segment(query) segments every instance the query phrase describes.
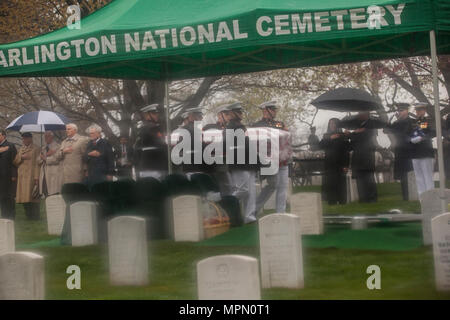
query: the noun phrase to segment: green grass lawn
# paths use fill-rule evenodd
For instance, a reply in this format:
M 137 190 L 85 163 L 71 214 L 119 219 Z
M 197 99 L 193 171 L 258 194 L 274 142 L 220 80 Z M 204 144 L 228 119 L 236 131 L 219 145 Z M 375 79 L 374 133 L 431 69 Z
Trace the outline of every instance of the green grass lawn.
M 26 221 L 21 205 L 17 205 L 16 244 L 18 249 L 39 253 L 45 257 L 47 299 L 196 299 L 196 262 L 210 256 L 224 254 L 241 254 L 258 257 L 258 248 L 254 246 L 203 246 L 193 243 L 178 243 L 168 240 L 149 241 L 149 285 L 144 287 L 114 287 L 109 285 L 107 245 L 101 245 L 77 248 L 60 246 L 48 246 L 44 245 L 56 237 L 47 236 L 44 212 L 42 221 L 36 222 Z M 367 250 L 329 248 L 312 248 L 306 247 L 303 252 L 304 259 L 305 288 L 300 290 L 288 289 L 262 289 L 262 299 L 450 299 L 450 294 L 436 292 L 434 288 L 434 277 L 432 253 L 430 246 L 407 251 Z M 324 206 L 324 214 L 373 213 L 398 208 L 408 212 L 420 212 L 417 202 L 406 203 L 400 200 L 400 190 L 398 184 L 379 185 L 379 203 L 369 205 L 351 204 L 340 206 Z M 65 270 L 71 265 L 79 265 L 82 275 L 81 290 L 68 290 L 66 286 L 68 275 Z M 366 272 L 367 267 L 374 264 L 381 267 L 381 290 L 368 290 L 365 282 L 369 276 Z

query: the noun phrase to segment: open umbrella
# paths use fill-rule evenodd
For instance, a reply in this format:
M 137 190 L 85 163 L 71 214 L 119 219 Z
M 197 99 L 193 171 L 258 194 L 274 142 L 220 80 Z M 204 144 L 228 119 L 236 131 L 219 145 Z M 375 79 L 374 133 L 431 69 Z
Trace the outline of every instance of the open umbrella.
M 24 114 L 18 117 L 14 120 L 7 126 L 6 130 L 10 130 L 24 132 L 37 132 L 41 133 L 41 148 L 43 144 L 42 141 L 42 133 L 46 131 L 63 130 L 66 124 L 70 123 L 70 120 L 68 118 L 61 114 L 49 111 L 33 111 Z
M 54 112 L 48 111 L 32 111 L 24 114 L 18 117 L 9 124 L 6 129 L 11 130 L 25 132 L 43 132 L 47 130 L 63 130 L 66 124 L 70 123 L 69 119 L 63 115 Z
M 379 98 L 374 96 L 363 90 L 351 88 L 340 88 L 326 92 L 311 102 L 315 106 L 319 109 L 348 112 L 361 111 L 370 111 L 379 109 L 382 106 Z

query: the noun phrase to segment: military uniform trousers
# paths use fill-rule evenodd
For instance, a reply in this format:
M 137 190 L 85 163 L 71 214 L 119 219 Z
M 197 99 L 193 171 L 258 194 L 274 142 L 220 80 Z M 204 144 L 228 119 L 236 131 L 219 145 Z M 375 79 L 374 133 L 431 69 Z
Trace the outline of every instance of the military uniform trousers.
M 433 173 L 433 158 L 419 158 L 417 159 L 412 159 L 413 168 L 414 170 L 419 198 L 422 193 L 426 191 L 434 188 Z
M 255 171 L 253 170 L 231 169 L 230 172 L 232 183 L 233 191 L 232 195 L 236 197 L 240 200 L 243 210 L 243 215 L 244 223 L 250 223 L 256 221 L 255 208 L 256 199 L 255 176 Z
M 286 206 L 288 183 L 288 172 L 289 174 L 288 166 L 281 166 L 276 174 L 267 176 L 267 184 L 261 191 L 257 198 L 256 202 L 256 206 L 255 210 L 256 214 L 263 208 L 265 204 L 274 192 L 276 192 L 276 213 L 282 213 L 286 212 Z

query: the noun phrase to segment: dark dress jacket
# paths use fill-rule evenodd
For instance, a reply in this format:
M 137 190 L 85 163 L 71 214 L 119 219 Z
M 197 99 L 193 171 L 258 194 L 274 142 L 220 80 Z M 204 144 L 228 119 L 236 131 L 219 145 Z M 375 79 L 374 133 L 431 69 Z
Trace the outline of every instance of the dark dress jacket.
M 0 147 L 4 147 L 8 146 L 10 148 L 6 151 L 0 153 L 0 198 L 13 196 L 15 192 L 14 188 L 15 184 L 11 181 L 13 177 L 17 177 L 17 168 L 13 165 L 13 161 L 16 156 L 17 152 L 16 147 L 11 143 L 6 140 L 0 146 Z
M 288 131 L 285 125 L 282 121 L 279 121 L 271 119 L 266 118 L 262 118 L 262 119 L 252 125 L 252 127 L 268 127 L 275 128 Z
M 113 150 L 111 146 L 107 140 L 103 139 L 99 139 L 96 143 L 92 140 L 89 141 L 86 150 L 84 157 L 84 160 L 87 165 L 88 175 L 88 180 L 91 182 L 100 182 L 105 180 L 107 175 L 114 175 L 114 155 Z M 100 154 L 99 158 L 87 155 L 93 151 L 98 151 Z
M 134 148 L 134 161 L 137 171 L 154 170 L 159 171 L 161 170 L 168 171 L 168 146 L 165 139 L 166 130 L 165 130 L 164 126 L 159 123 L 148 121 L 139 130 L 137 139 Z

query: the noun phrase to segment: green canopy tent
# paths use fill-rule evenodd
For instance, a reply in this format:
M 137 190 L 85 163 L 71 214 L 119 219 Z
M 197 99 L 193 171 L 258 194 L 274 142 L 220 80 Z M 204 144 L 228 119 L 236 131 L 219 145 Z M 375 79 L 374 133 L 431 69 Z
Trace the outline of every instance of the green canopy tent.
M 89 76 L 93 77 L 170 80 L 241 73 L 276 69 L 345 63 L 431 54 L 433 63 L 435 110 L 439 111 L 436 54 L 450 54 L 450 0 L 381 0 L 375 3 L 371 0 L 324 0 L 320 1 L 300 0 L 258 0 L 248 1 L 232 0 L 226 1 L 204 0 L 116 0 L 82 20 L 80 29 L 65 28 L 33 38 L 0 46 L 0 77 L 65 76 Z M 440 178 L 440 187 L 443 195 L 444 182 L 440 118 L 436 116 Z

